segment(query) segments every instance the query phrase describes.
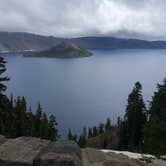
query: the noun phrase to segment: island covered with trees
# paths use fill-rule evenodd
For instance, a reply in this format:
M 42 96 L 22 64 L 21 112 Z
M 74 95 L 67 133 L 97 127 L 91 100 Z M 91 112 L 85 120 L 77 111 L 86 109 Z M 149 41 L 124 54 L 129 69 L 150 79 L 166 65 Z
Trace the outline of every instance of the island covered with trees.
M 114 140 L 108 139 L 108 136 L 113 133 L 116 136 L 115 139 L 118 140 L 115 147 L 111 147 L 114 149 L 148 153 L 157 155 L 161 155 L 166 153 L 166 138 L 165 140 L 166 132 L 166 80 L 165 78 L 162 84 L 158 84 L 151 101 L 147 108 L 143 99 L 142 90 L 142 86 L 140 82 L 136 82 L 131 93 L 129 94 L 126 108 L 125 112 L 124 117 L 117 117 L 117 124 L 112 124 L 110 118 L 107 118 L 106 123 L 99 123 L 99 125 L 88 129 L 84 126 L 82 133 L 78 135 L 72 133 L 72 129 L 69 129 L 68 136 L 67 140 L 73 140 L 77 142 L 82 148 L 89 146 L 89 140 L 97 139 L 101 136 L 99 140 L 100 146 L 103 148 L 110 148 L 108 145 Z M 32 108 L 27 108 L 27 105 L 25 97 L 18 97 L 14 100 L 12 95 L 9 97 L 5 95 L 6 86 L 5 82 L 11 79 L 4 75 L 5 71 L 6 71 L 4 58 L 0 57 L 0 134 L 5 136 L 9 138 L 15 138 L 21 136 L 29 136 L 52 140 L 56 140 L 59 138 L 58 134 L 56 117 L 53 115 L 48 116 L 42 109 L 40 103 L 39 103 L 35 113 L 30 109 Z
M 41 57 L 58 58 L 75 58 L 84 57 L 88 57 L 92 55 L 92 53 L 88 51 L 87 50 L 80 47 L 70 41 L 64 41 L 60 43 L 55 46 L 48 49 L 42 51 L 32 52 L 28 52 L 23 55 L 26 57 Z

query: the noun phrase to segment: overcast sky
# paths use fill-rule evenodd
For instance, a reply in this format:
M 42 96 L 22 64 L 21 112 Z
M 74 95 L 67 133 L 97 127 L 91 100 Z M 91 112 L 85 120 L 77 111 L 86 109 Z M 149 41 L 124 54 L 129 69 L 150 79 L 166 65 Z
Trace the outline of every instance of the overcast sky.
M 133 37 L 151 39 L 166 39 L 166 0 L 0 0 L 0 31 L 22 31 L 36 33 L 46 35 L 52 35 L 60 37 L 92 36 L 108 36 L 129 37 Z

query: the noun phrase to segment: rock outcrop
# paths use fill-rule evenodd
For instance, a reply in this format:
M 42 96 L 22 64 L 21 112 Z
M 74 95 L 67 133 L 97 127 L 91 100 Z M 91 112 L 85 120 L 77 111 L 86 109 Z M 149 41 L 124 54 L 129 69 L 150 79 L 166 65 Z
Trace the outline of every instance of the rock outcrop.
M 147 165 L 143 162 L 138 160 L 132 159 L 122 154 L 109 153 L 105 153 L 99 150 L 91 148 L 87 148 L 82 151 L 83 160 L 83 164 L 86 166 L 143 166 Z
M 21 137 L 13 139 L 7 139 L 3 136 L 0 136 L 0 166 L 165 166 L 166 162 L 160 159 L 154 158 L 150 161 L 151 162 L 137 158 L 134 158 L 121 153 L 119 150 L 118 153 L 108 150 L 102 150 L 90 148 L 86 148 L 81 150 L 75 142 L 71 141 L 60 141 L 54 142 L 47 140 L 31 137 Z M 139 155 L 134 153 L 133 153 L 133 155 Z
M 82 165 L 81 158 L 81 151 L 77 144 L 75 142 L 71 141 L 59 141 L 55 143 L 53 142 L 52 142 L 36 157 L 34 161 L 33 166 L 80 166 Z
M 52 142 L 50 141 L 37 138 L 29 137 L 21 137 L 14 139 L 5 139 L 4 137 L 0 136 L 0 166 L 56 166 L 80 166 L 82 165 L 81 158 L 81 151 L 77 144 L 71 141 L 64 142 Z

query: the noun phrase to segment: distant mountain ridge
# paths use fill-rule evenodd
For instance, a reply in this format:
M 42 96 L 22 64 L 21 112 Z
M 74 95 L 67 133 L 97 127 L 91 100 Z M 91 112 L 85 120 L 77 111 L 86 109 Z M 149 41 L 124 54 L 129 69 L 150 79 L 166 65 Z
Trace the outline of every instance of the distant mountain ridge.
M 64 38 L 58 38 L 51 36 L 45 36 L 28 33 L 18 32 L 0 32 L 0 52 L 12 52 L 33 51 L 40 51 L 48 49 L 60 43 L 65 40 L 67 40 Z M 111 37 L 78 37 L 80 38 L 75 38 L 67 39 L 68 40 L 80 47 L 84 48 L 85 49 L 166 49 L 166 41 L 150 41 L 135 39 L 127 39 Z
M 31 51 L 35 51 L 44 50 L 49 48 L 52 47 L 57 44 L 63 40 L 63 38 L 57 38 L 49 36 L 43 36 L 29 33 L 15 32 L 0 32 L 0 52 L 14 52 Z

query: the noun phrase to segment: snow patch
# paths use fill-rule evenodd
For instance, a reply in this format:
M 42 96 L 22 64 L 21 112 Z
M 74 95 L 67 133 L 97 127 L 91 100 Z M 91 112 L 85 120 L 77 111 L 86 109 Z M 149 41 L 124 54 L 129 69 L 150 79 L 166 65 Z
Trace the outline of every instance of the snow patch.
M 110 153 L 122 154 L 129 157 L 129 158 L 136 159 L 146 159 L 144 158 L 151 159 L 155 159 L 156 157 L 152 155 L 148 154 L 144 154 L 136 153 L 125 151 L 121 151 L 111 150 L 103 149 L 100 151 L 107 153 L 112 152 Z

